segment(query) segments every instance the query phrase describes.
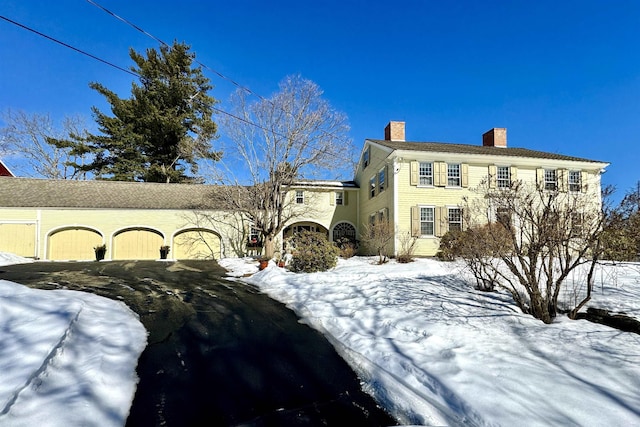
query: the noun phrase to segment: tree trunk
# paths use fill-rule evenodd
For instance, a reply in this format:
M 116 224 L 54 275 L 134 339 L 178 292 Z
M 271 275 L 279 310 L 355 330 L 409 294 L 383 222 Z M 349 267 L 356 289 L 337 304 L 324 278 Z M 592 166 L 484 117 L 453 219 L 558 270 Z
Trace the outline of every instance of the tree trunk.
M 268 235 L 269 236 L 265 236 L 264 243 L 264 256 L 269 259 L 273 258 L 275 251 L 275 241 L 274 236 Z

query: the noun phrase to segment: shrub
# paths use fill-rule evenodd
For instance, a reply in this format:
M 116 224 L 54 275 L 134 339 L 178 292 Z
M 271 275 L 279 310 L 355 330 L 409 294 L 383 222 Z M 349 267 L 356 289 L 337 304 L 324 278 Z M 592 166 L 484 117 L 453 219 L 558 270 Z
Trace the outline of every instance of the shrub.
M 312 272 L 325 271 L 334 267 L 337 263 L 337 259 L 339 252 L 339 248 L 327 240 L 326 236 L 321 233 L 307 231 L 303 231 L 294 235 L 289 241 L 292 253 L 292 258 L 289 266 L 289 270 L 295 272 Z
M 439 250 L 436 254 L 437 258 L 442 261 L 453 261 L 456 257 L 461 255 L 461 241 L 463 237 L 463 232 L 459 231 L 449 231 L 443 235 L 440 240 Z
M 358 250 L 358 241 L 351 239 L 347 237 L 342 237 L 335 242 L 336 246 L 339 248 L 339 252 L 341 257 L 347 259 L 352 257 L 356 255 Z
M 399 235 L 398 240 L 400 245 L 400 249 L 398 254 L 396 258 L 397 262 L 402 263 L 408 263 L 413 261 L 413 256 L 415 251 L 415 247 L 417 242 L 417 237 L 410 235 L 412 234 L 408 232 Z

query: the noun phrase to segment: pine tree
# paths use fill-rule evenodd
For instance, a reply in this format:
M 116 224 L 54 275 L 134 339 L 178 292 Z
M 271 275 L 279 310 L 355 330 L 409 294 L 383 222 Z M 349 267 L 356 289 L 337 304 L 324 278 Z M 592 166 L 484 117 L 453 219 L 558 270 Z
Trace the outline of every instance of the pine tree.
M 206 93 L 212 88 L 208 78 L 204 76 L 200 67 L 192 67 L 195 56 L 188 45 L 175 42 L 172 46 L 162 45 L 159 50 L 151 49 L 146 50 L 146 57 L 131 49 L 130 55 L 137 67 L 130 67 L 139 77 L 139 82 L 132 83 L 131 96 L 127 99 L 123 99 L 100 83 L 94 82 L 89 85 L 105 97 L 111 105 L 112 116 L 103 113 L 96 106 L 92 109 L 101 134 L 75 138 L 74 144 L 87 148 L 96 156 L 89 165 L 73 165 L 81 170 L 93 173 L 97 178 L 125 181 L 170 182 L 197 182 L 199 178 L 187 175 L 189 170 L 197 175 L 197 161 L 203 158 L 217 160 L 221 154 L 212 151 L 211 141 L 216 135 L 217 127 L 212 118 L 213 106 L 217 101 Z

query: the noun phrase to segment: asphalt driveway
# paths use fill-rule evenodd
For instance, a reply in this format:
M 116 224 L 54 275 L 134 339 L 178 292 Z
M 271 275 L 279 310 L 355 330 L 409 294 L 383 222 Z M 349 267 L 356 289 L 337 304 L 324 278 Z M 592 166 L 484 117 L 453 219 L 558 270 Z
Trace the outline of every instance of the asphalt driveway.
M 1 267 L 0 278 L 40 289 L 74 289 L 122 300 L 137 313 L 149 333 L 148 344 L 139 361 L 138 372 L 140 379 L 127 426 L 295 426 L 336 425 L 379 426 L 396 425 L 395 421 L 361 390 L 358 378 L 320 333 L 301 323 L 292 311 L 248 285 L 223 279 L 224 270 L 212 261 L 161 262 L 153 261 L 114 261 L 110 262 L 42 262 Z

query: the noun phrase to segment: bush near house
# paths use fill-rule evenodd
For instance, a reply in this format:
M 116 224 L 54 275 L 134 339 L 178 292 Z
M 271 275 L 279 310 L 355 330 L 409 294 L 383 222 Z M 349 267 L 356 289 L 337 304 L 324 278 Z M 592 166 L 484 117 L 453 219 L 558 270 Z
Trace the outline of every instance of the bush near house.
M 288 243 L 291 249 L 292 257 L 291 261 L 288 267 L 292 272 L 314 272 L 325 271 L 336 266 L 339 250 L 333 243 L 329 242 L 324 234 L 315 232 L 305 231 L 297 233 L 291 237 Z

